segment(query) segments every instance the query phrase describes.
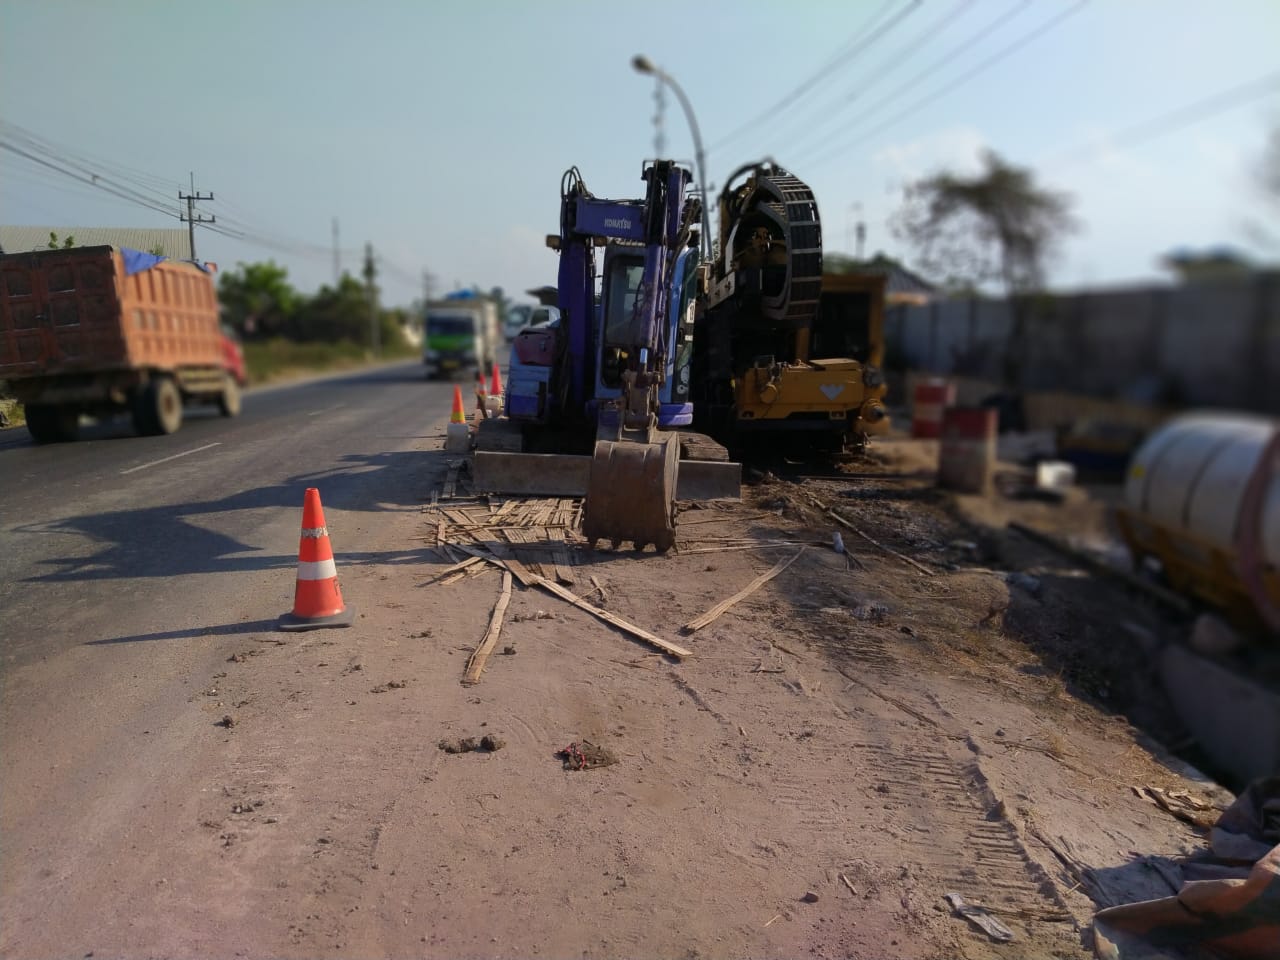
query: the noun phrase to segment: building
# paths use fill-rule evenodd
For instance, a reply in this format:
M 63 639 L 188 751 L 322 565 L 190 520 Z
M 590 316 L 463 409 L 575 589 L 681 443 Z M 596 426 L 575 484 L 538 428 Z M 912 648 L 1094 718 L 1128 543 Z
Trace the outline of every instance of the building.
M 77 246 L 97 246 L 108 245 L 159 253 L 172 259 L 191 260 L 189 231 L 182 228 L 87 227 L 49 226 L 0 226 L 0 252 L 7 253 L 29 252 L 49 249 L 51 232 L 56 236 L 59 247 L 69 238 Z

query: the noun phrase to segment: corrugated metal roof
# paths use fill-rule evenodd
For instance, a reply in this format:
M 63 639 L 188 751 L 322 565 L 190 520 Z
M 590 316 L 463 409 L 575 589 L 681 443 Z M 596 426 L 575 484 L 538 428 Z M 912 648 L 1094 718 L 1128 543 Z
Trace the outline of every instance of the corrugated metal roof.
M 90 246 L 107 245 L 128 247 L 147 252 L 158 246 L 170 259 L 191 259 L 188 230 L 180 228 L 126 228 L 23 226 L 0 226 L 0 250 L 6 253 L 28 252 L 47 249 L 52 231 L 62 243 L 67 237 L 73 238 L 76 246 Z

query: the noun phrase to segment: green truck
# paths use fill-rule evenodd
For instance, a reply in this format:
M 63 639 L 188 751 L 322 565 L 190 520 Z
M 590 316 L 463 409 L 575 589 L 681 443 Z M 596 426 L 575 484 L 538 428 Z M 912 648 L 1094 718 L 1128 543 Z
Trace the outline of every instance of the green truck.
M 456 294 L 439 301 L 429 302 L 423 310 L 423 360 L 426 379 L 452 378 L 461 373 L 469 373 L 473 378 L 478 370 L 487 374 L 498 357 L 502 340 L 497 307 L 493 300 L 483 296 Z

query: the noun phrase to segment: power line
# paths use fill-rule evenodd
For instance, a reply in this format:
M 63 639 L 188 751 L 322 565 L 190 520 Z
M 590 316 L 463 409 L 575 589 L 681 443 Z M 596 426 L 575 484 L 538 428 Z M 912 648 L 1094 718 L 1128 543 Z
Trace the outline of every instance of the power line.
M 872 41 L 918 7 L 923 0 L 915 0 L 890 23 L 874 33 L 875 25 L 892 7 L 896 0 L 887 0 L 868 21 L 858 28 L 834 55 L 813 74 L 772 106 L 753 119 L 743 124 L 711 146 L 712 151 L 739 138 L 742 134 L 756 128 L 760 123 L 782 110 L 828 75 L 854 59 Z
M 909 62 L 910 58 L 945 28 L 959 18 L 972 7 L 974 0 L 960 0 L 958 5 L 928 26 L 872 70 L 869 78 L 826 107 L 809 115 L 818 119 L 818 127 L 809 126 L 806 134 L 801 136 L 799 143 L 812 142 L 812 136 L 820 126 L 829 125 L 837 116 L 839 111 L 844 110 L 877 84 L 892 74 L 895 69 Z M 983 38 L 1007 19 L 1007 15 L 982 28 L 971 39 L 975 42 Z M 967 40 L 934 64 L 953 62 L 954 55 L 966 49 Z M 885 100 L 889 100 L 918 79 L 928 75 L 928 67 L 905 85 L 901 86 Z M 1023 9 L 1029 0 L 1024 0 L 1012 13 Z M 798 144 L 793 142 L 790 147 L 795 148 Z
M 93 166 L 106 170 L 111 177 L 118 181 L 123 181 L 143 190 L 150 191 L 165 199 L 177 188 L 182 187 L 180 182 L 165 178 L 161 178 L 129 166 L 99 159 L 77 150 L 60 145 L 9 121 L 0 120 L 0 132 L 44 156 L 53 158 L 85 173 L 102 176 L 88 167 Z
M 853 146 L 866 141 L 905 119 L 931 103 L 953 92 L 961 86 L 980 75 L 1017 52 L 1046 33 L 1056 28 L 1087 5 L 1090 0 L 1080 0 L 1076 4 L 1030 31 L 964 73 L 916 101 L 887 120 L 867 131 L 846 140 L 809 161 L 810 168 L 831 160 Z
M 1258 79 L 1237 85 L 1126 128 L 1109 139 L 1109 145 L 1123 147 L 1133 146 L 1194 124 L 1213 116 L 1280 91 L 1280 71 L 1274 71 Z M 1095 144 L 1082 145 L 1051 155 L 1041 163 L 1045 166 L 1059 167 L 1084 159 L 1101 152 Z
M 0 147 L 36 166 L 25 172 L 30 176 L 56 174 L 135 205 L 185 222 L 186 218 L 172 206 L 168 197 L 145 185 L 149 182 L 167 185 L 172 182 L 145 172 L 92 158 L 86 163 L 84 153 L 65 148 L 7 121 L 0 120 Z M 329 261 L 334 253 L 333 246 L 315 244 L 278 234 L 239 217 L 223 215 L 220 219 L 195 217 L 193 207 L 188 213 L 194 218 L 189 229 L 199 222 L 210 232 L 254 246 L 291 256 Z M 400 281 L 416 286 L 420 283 L 419 275 L 379 255 L 379 263 Z M 179 186 L 179 199 L 187 201 L 190 208 L 196 200 L 213 199 L 211 195 L 183 195 Z M 115 167 L 131 172 L 126 176 L 99 172 L 94 167 L 103 168 Z M 353 249 L 344 253 L 356 259 L 363 251 Z M 71 188 L 49 182 L 50 186 L 66 191 Z M 135 183 L 131 187 L 122 179 Z M 194 257 L 194 241 L 192 237 L 192 253 Z
M 176 213 L 132 190 L 115 186 L 105 178 L 83 175 L 58 164 L 37 156 L 8 142 L 0 141 L 0 149 L 6 150 L 32 162 L 56 171 L 64 175 L 139 205 L 144 206 L 168 217 L 177 217 Z
M 1019 0 L 1014 5 L 981 27 L 958 44 L 949 49 L 925 67 L 897 86 L 884 97 L 850 121 L 850 126 L 855 126 L 893 103 L 939 71 L 954 65 L 960 56 L 986 39 L 1029 7 L 1030 0 Z

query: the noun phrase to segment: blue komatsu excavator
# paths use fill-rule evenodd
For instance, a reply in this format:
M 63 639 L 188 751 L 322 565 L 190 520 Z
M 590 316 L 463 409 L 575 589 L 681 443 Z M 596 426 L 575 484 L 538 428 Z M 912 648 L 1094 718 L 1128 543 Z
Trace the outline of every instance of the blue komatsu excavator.
M 575 167 L 562 178 L 560 232 L 547 240 L 559 253 L 559 322 L 523 331 L 514 339 L 505 395 L 505 421 L 482 421 L 472 473 L 477 487 L 494 492 L 584 495 L 583 532 L 593 548 L 600 539 L 665 551 L 675 543 L 676 497 L 738 496 L 740 467 L 704 438 L 684 439 L 679 430 L 693 421 L 689 379 L 696 292 L 699 198 L 685 198 L 691 172 L 673 161 L 657 160 L 644 165 L 645 195 L 642 200 L 610 200 L 593 197 Z M 696 460 L 681 461 L 681 451 L 702 442 Z M 604 248 L 602 277 L 597 274 L 597 248 Z

